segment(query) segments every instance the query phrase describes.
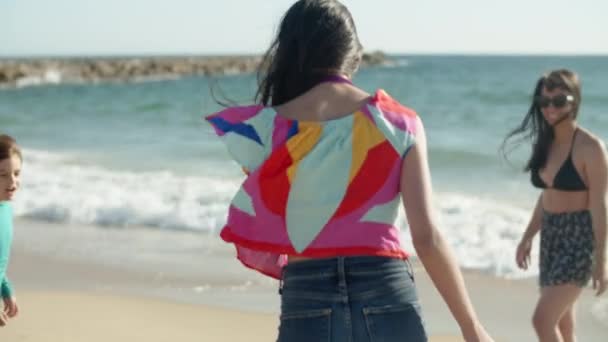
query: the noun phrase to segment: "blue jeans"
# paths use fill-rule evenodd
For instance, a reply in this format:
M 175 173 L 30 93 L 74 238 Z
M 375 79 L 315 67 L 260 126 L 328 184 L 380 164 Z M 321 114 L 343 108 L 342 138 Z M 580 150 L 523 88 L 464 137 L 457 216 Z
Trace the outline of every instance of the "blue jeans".
M 284 268 L 281 290 L 281 313 L 278 342 L 423 342 L 427 339 L 414 282 L 413 271 L 409 262 L 399 259 L 380 257 L 364 257 L 360 256 L 301 261 L 289 264 Z

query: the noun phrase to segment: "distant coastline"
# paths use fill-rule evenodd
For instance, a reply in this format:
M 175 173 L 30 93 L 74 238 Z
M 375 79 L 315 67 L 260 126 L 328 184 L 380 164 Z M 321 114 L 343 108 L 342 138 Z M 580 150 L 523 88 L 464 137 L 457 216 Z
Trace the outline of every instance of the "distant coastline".
M 186 76 L 208 76 L 237 74 L 254 72 L 261 61 L 261 56 L 187 56 L 181 57 L 106 57 L 34 58 L 0 59 L 0 86 L 5 88 L 22 87 L 46 84 L 77 83 L 95 83 L 116 81 L 123 82 L 133 82 L 160 79 L 175 79 Z M 363 60 L 363 66 L 390 65 L 392 61 L 382 52 L 364 53 Z

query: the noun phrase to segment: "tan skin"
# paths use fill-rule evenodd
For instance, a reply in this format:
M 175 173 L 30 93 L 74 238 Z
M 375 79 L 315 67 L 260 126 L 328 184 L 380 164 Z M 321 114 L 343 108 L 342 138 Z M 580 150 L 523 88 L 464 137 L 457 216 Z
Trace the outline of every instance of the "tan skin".
M 10 201 L 20 186 L 21 159 L 18 155 L 14 155 L 9 158 L 0 160 L 0 201 Z M 3 298 L 4 308 L 0 313 L 0 326 L 5 326 L 7 323 L 9 318 L 15 317 L 19 311 L 16 298 L 14 296 L 9 298 Z
M 401 192 L 414 246 L 418 255 L 430 277 L 458 323 L 465 341 L 470 342 L 489 342 L 493 341 L 479 321 L 468 296 L 462 275 L 449 246 L 438 229 L 432 207 L 432 187 L 427 157 L 426 140 L 422 123 L 418 120 L 416 143 L 404 158 L 401 175 Z M 286 103 L 275 108 L 282 116 L 303 121 L 325 121 L 339 118 L 353 113 L 369 100 L 370 95 L 356 87 L 346 84 L 322 83 L 306 93 Z M 299 262 L 308 258 L 294 256 L 289 256 L 289 262 Z
M 540 172 L 540 176 L 549 188 L 544 189 L 537 202 L 533 215 L 516 251 L 516 262 L 520 268 L 527 269 L 530 264 L 530 255 L 533 238 L 540 229 L 543 210 L 552 213 L 572 212 L 586 210 L 591 211 L 596 249 L 592 282 L 598 296 L 605 292 L 608 285 L 608 272 L 606 268 L 606 197 L 608 173 L 608 160 L 604 143 L 590 132 L 579 126 L 571 114 L 574 108 L 571 103 L 562 108 L 556 108 L 552 105 L 542 109 L 543 115 L 549 124 L 553 126 L 563 115 L 568 117 L 554 126 L 555 140 L 550 149 L 546 166 Z M 575 304 L 583 289 L 575 285 L 566 284 L 541 288 L 541 296 L 536 307 L 533 318 L 534 327 L 541 342 L 575 342 Z M 573 150 L 573 161 L 577 171 L 587 186 L 588 191 L 567 192 L 550 188 L 556 174 L 568 156 L 572 145 Z M 561 89 L 548 90 L 542 89 L 542 96 L 553 97 L 561 94 L 570 95 L 568 91 Z M 574 130 L 578 130 L 573 146 Z

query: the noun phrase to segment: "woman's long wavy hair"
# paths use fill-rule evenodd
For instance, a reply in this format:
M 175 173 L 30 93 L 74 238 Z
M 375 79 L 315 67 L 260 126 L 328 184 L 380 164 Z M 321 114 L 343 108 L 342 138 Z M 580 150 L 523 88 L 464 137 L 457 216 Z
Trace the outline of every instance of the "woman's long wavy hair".
M 550 91 L 557 89 L 561 89 L 568 92 L 574 97 L 572 114 L 573 118 L 577 117 L 581 102 L 581 87 L 579 78 L 577 74 L 569 70 L 563 69 L 559 69 L 550 72 L 544 75 L 537 81 L 533 96 L 532 103 L 526 115 L 520 125 L 508 134 L 500 148 L 505 158 L 511 149 L 507 150 L 507 146 L 517 145 L 524 141 L 528 141 L 532 140 L 532 153 L 523 171 L 536 171 L 541 169 L 546 165 L 549 149 L 554 140 L 554 129 L 545 119 L 539 106 L 537 100 L 542 93 L 543 87 Z M 510 141 L 515 138 L 514 142 Z
M 258 88 L 255 99 L 259 104 L 276 106 L 282 104 L 304 93 L 319 83 L 325 77 L 329 75 L 340 74 L 351 76 L 358 70 L 362 56 L 362 49 L 351 14 L 345 6 L 336 0 L 299 0 L 285 14 L 280 24 L 277 36 L 265 54 L 258 70 Z

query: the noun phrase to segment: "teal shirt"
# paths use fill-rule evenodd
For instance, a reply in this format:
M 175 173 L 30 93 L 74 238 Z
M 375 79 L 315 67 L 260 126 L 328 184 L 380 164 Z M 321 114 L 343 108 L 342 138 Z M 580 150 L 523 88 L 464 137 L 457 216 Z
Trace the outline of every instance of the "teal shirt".
M 11 297 L 13 294 L 13 290 L 7 277 L 6 273 L 9 261 L 10 251 L 13 236 L 13 232 L 12 209 L 9 202 L 0 202 L 0 294 L 2 298 Z

